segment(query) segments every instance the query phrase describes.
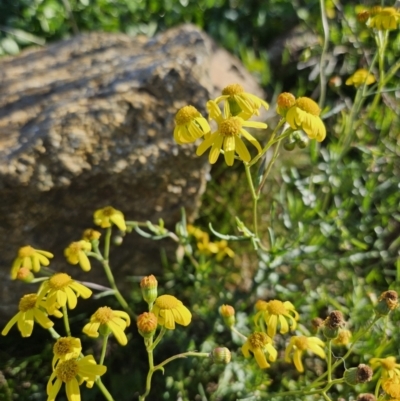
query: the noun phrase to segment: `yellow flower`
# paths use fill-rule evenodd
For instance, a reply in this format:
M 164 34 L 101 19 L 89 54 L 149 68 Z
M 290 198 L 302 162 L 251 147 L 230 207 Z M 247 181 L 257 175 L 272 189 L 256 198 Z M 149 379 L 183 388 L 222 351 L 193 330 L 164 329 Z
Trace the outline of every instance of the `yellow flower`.
M 50 262 L 49 263 L 49 258 L 53 258 L 53 254 L 49 252 L 41 250 L 37 250 L 30 246 L 24 246 L 19 249 L 17 257 L 14 261 L 11 270 L 11 277 L 14 281 L 17 276 L 19 268 L 23 267 L 33 271 L 34 272 L 38 272 L 41 266 L 48 266 Z
M 397 29 L 398 23 L 400 19 L 400 12 L 396 8 L 392 7 L 384 7 L 374 14 L 369 20 L 368 25 L 370 28 L 374 28 L 378 30 L 393 30 Z
M 158 324 L 159 324 L 167 329 L 175 330 L 175 323 L 185 326 L 187 326 L 191 321 L 192 316 L 190 311 L 183 304 L 183 303 L 173 296 L 169 295 L 162 295 L 157 298 L 151 311 L 154 313 L 158 320 Z
M 130 325 L 130 317 L 126 312 L 113 310 L 108 307 L 100 307 L 91 317 L 89 323 L 85 325 L 82 331 L 89 336 L 97 338 L 99 335 L 98 330 L 105 326 L 107 328 L 113 333 L 119 343 L 123 346 L 127 344 L 127 338 L 124 332 L 125 328 Z
M 277 357 L 277 350 L 273 347 L 271 338 L 267 334 L 263 332 L 256 332 L 248 336 L 247 340 L 242 347 L 242 352 L 246 359 L 251 356 L 250 352 L 253 354 L 260 368 L 263 369 L 270 367 L 270 365 L 267 361 L 266 354 L 270 362 L 274 362 Z
M 175 122 L 174 137 L 175 141 L 179 144 L 183 144 L 190 143 L 195 141 L 199 138 L 210 132 L 210 127 L 207 121 L 198 111 L 195 107 L 189 105 L 182 108 L 178 111 L 175 117 Z
M 355 73 L 346 80 L 346 85 L 352 85 L 356 87 L 360 87 L 362 85 L 370 85 L 376 81 L 375 77 L 371 74 L 365 69 L 358 69 Z
M 66 360 L 78 358 L 82 350 L 80 338 L 68 337 L 59 337 L 53 347 L 53 354 L 54 354 L 52 362 L 53 371 L 57 362 Z
M 382 387 L 384 391 L 392 397 L 396 399 L 400 399 L 400 377 L 396 375 L 395 375 L 391 377 L 384 380 L 383 379 Z
M 288 301 L 284 302 L 277 300 L 272 300 L 268 302 L 262 301 L 258 301 L 256 305 L 258 311 L 254 318 L 254 321 L 257 326 L 260 326 L 259 322 L 260 318 L 264 320 L 267 326 L 267 334 L 273 339 L 278 329 L 281 334 L 286 334 L 289 330 L 293 330 L 297 327 L 296 321 L 299 317 L 292 303 Z
M 84 240 L 79 240 L 81 241 L 73 242 L 64 250 L 64 254 L 68 262 L 74 265 L 79 264 L 85 272 L 90 271 L 91 267 L 90 262 L 87 256 L 86 252 L 91 251 L 91 243 Z
M 89 242 L 97 240 L 101 237 L 101 233 L 99 231 L 92 229 L 87 229 L 83 232 L 82 239 Z
M 45 312 L 40 307 L 44 308 L 43 303 L 39 302 L 37 294 L 34 293 L 25 295 L 20 299 L 19 306 L 19 311 L 7 324 L 3 330 L 1 334 L 5 336 L 9 331 L 14 324 L 17 323 L 18 328 L 21 333 L 22 337 L 29 337 L 32 333 L 35 320 L 43 327 L 47 329 L 53 326 L 54 324 L 47 316 Z
M 311 99 L 307 97 L 301 97 L 296 100 L 294 105 L 290 107 L 286 114 L 286 120 L 293 130 L 302 129 L 310 139 L 316 139 L 318 142 L 322 142 L 326 136 L 326 129 L 323 122 L 319 116 L 321 111 L 318 105 Z
M 126 226 L 124 217 L 123 213 L 117 210 L 110 206 L 95 211 L 94 216 L 94 223 L 102 227 L 103 228 L 107 228 L 114 224 L 122 231 L 126 231 Z
M 346 329 L 340 329 L 337 336 L 332 342 L 336 345 L 343 346 L 349 344 L 352 335 L 351 331 L 350 331 Z
M 77 296 L 81 296 L 85 299 L 90 297 L 92 293 L 90 289 L 72 279 L 68 274 L 62 273 L 56 273 L 47 280 L 42 283 L 38 293 L 38 298 L 42 299 L 47 295 L 45 305 L 51 315 L 53 310 L 58 307 L 64 307 L 68 302 L 68 306 L 71 310 L 75 308 L 77 304 Z
M 400 364 L 396 364 L 396 358 L 392 356 L 388 356 L 390 357 L 382 358 L 374 358 L 370 359 L 370 363 L 373 369 L 382 368 L 382 372 L 381 375 L 382 379 L 391 378 L 395 376 L 399 377 L 400 379 Z
M 188 226 L 187 224 L 187 230 L 188 234 L 193 236 L 198 240 L 200 241 L 203 240 L 203 237 L 207 236 L 208 239 L 208 233 L 207 233 L 203 231 L 199 228 L 189 224 Z
M 267 102 L 256 96 L 252 94 L 244 92 L 244 88 L 239 84 L 232 84 L 225 87 L 222 91 L 222 95 L 215 99 L 215 103 L 224 102 L 224 111 L 226 116 L 236 116 L 241 118 L 247 120 L 254 115 L 259 116 L 259 108 L 264 107 L 267 111 L 269 107 Z
M 250 143 L 256 147 L 259 153 L 262 151 L 260 143 L 249 133 L 242 127 L 267 128 L 266 123 L 246 121 L 240 117 L 226 115 L 223 117 L 217 103 L 210 101 L 206 104 L 210 114 L 210 118 L 212 118 L 217 122 L 218 128 L 199 145 L 196 154 L 200 157 L 208 148 L 212 147 L 209 154 L 209 163 L 214 164 L 217 160 L 223 147 L 224 153 L 224 157 L 227 165 L 232 166 L 234 162 L 235 153 L 237 153 L 240 159 L 246 162 L 251 161 L 251 156 L 246 146 L 240 136 L 245 137 Z
M 304 372 L 304 369 L 301 358 L 303 353 L 307 350 L 311 351 L 320 357 L 325 359 L 326 355 L 322 347 L 326 344 L 320 339 L 316 337 L 297 336 L 293 336 L 290 341 L 288 346 L 285 352 L 285 361 L 290 363 L 292 358 L 296 368 L 300 373 Z
M 65 384 L 67 397 L 68 401 L 81 401 L 79 385 L 84 381 L 86 381 L 86 386 L 89 388 L 93 387 L 96 377 L 104 374 L 107 369 L 105 365 L 97 365 L 92 354 L 79 359 L 69 359 L 64 361 L 60 361 L 50 377 L 47 387 L 47 401 L 54 401 L 56 398 L 63 382 Z

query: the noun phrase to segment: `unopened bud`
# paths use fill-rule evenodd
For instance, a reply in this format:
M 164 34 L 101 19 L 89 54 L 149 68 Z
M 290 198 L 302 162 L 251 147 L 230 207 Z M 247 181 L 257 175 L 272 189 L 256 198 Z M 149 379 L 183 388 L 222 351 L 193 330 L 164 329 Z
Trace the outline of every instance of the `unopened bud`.
M 219 363 L 228 364 L 231 360 L 231 353 L 228 348 L 223 347 L 219 347 L 214 349 L 210 355 L 210 356 L 214 362 Z
M 24 282 L 29 283 L 34 279 L 34 276 L 31 270 L 27 268 L 23 267 L 21 267 L 18 271 L 16 279 Z
M 100 238 L 101 234 L 99 231 L 92 229 L 86 229 L 83 233 L 82 239 L 87 241 L 90 242 L 96 240 L 97 240 Z
M 122 245 L 123 241 L 123 237 L 121 235 L 117 235 L 113 237 L 113 244 L 117 246 L 118 246 Z
M 378 300 L 378 303 L 375 308 L 375 313 L 379 316 L 384 316 L 388 315 L 391 311 L 397 308 L 398 304 L 398 295 L 396 291 L 393 290 L 389 290 L 382 293 Z
M 357 384 L 369 382 L 372 378 L 373 374 L 373 370 L 367 365 L 361 363 L 358 367 L 352 368 L 349 369 L 344 372 L 344 376 L 343 376 L 346 383 L 353 386 Z
M 138 330 L 140 334 L 141 335 L 145 338 L 148 338 L 153 336 L 157 328 L 157 317 L 151 312 L 146 312 L 138 316 L 137 323 Z
M 340 346 L 344 346 L 348 344 L 349 344 L 352 334 L 349 330 L 345 329 L 340 329 L 337 337 L 333 340 L 333 344 Z
M 317 318 L 312 319 L 311 323 L 312 329 L 314 333 L 317 333 L 319 329 L 323 327 L 324 323 L 324 320 L 321 318 L 317 317 Z
M 279 95 L 277 99 L 277 106 L 276 110 L 278 114 L 284 117 L 289 108 L 293 106 L 295 104 L 296 100 L 294 95 L 290 93 L 286 92 L 284 92 Z
M 149 304 L 153 304 L 156 299 L 158 295 L 157 286 L 158 288 L 158 283 L 154 275 L 150 275 L 143 278 L 140 283 L 142 294 L 143 299 Z
M 230 305 L 222 305 L 219 310 L 220 314 L 223 318 L 225 323 L 228 327 L 233 327 L 235 323 L 235 309 Z

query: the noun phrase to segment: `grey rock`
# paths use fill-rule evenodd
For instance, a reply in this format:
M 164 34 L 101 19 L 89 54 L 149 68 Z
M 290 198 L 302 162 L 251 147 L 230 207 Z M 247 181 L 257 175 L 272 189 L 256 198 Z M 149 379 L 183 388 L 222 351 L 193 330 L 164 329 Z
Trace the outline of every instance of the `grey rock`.
M 38 287 L 9 280 L 10 268 L 19 248 L 26 245 L 52 252 L 55 256 L 50 266 L 55 271 L 63 271 L 80 280 L 106 283 L 101 268 L 94 260 L 91 272 L 85 273 L 66 262 L 62 252 L 70 242 L 79 240 L 84 229 L 94 227 L 92 215 L 96 209 L 109 205 L 123 211 L 128 220 L 157 222 L 161 217 L 171 229 L 180 218 L 180 208 L 185 207 L 189 220 L 194 217 L 204 190 L 209 166 L 206 157 L 197 158 L 194 145 L 178 146 L 173 142 L 174 115 L 180 107 L 190 103 L 204 113 L 206 100 L 218 95 L 221 86 L 238 81 L 249 91 L 261 95 L 260 89 L 238 60 L 217 47 L 206 35 L 190 24 L 170 30 L 151 39 L 143 37 L 131 38 L 123 34 L 94 33 L 82 35 L 38 49 L 28 50 L 17 56 L 0 60 L 0 239 L 0 322 L 16 313 L 18 300 L 24 293 L 35 292 Z M 155 242 L 131 234 L 126 236 L 122 245 L 111 252 L 111 262 L 115 269 L 117 280 L 124 289 L 129 290 L 126 277 L 161 272 L 159 246 L 165 246 L 171 253 L 175 247 L 167 241 Z

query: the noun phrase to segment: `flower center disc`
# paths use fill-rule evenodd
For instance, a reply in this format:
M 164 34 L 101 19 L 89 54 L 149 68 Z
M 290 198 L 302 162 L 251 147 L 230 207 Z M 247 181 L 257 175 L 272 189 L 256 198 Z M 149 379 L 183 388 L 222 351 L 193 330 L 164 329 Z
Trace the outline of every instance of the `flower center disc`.
M 222 121 L 219 125 L 219 130 L 222 135 L 229 136 L 235 136 L 239 135 L 242 125 L 241 120 L 237 117 L 231 117 L 227 119 Z
M 71 342 L 69 338 L 59 338 L 55 344 L 53 348 L 53 351 L 55 355 L 63 356 L 71 352 L 72 350 L 72 346 Z
M 74 360 L 69 360 L 61 362 L 60 362 L 56 369 L 56 374 L 59 379 L 66 383 L 67 382 L 73 379 L 77 374 L 79 370 L 78 363 Z
M 308 341 L 306 337 L 302 336 L 296 339 L 294 343 L 296 347 L 300 350 L 306 350 L 308 347 Z
M 321 111 L 321 110 L 316 102 L 309 98 L 305 97 L 300 97 L 296 102 L 296 106 L 300 108 L 302 110 L 306 112 L 315 116 L 319 116 Z
M 19 309 L 21 312 L 25 312 L 31 309 L 35 308 L 36 303 L 37 299 L 37 294 L 27 294 L 22 297 L 19 303 Z
M 55 273 L 49 280 L 49 286 L 53 289 L 59 290 L 64 288 L 69 285 L 72 281 L 72 279 L 68 274 L 62 273 Z
M 185 125 L 192 121 L 194 118 L 198 117 L 199 113 L 195 107 L 188 105 L 190 106 L 186 106 L 179 110 L 175 117 L 175 123 L 178 125 Z
M 95 317 L 101 324 L 105 324 L 112 320 L 114 316 L 113 313 L 112 309 L 108 307 L 100 307 L 95 313 Z
M 258 349 L 264 348 L 263 347 L 268 344 L 268 337 L 266 333 L 260 332 L 259 332 L 251 334 L 248 338 L 250 344 L 253 349 L 259 348 Z
M 282 315 L 287 314 L 287 311 L 285 307 L 281 301 L 277 300 L 273 300 L 269 302 L 268 303 L 267 309 L 269 313 L 276 315 Z
M 30 246 L 27 246 L 20 248 L 18 252 L 18 257 L 22 258 L 29 257 L 33 256 L 35 252 L 34 250 L 35 249 Z
M 163 295 L 159 297 L 158 297 L 156 301 L 156 305 L 161 309 L 173 309 L 177 307 L 182 304 L 179 300 L 172 296 L 168 295 Z
M 233 84 L 229 85 L 222 90 L 222 94 L 226 96 L 227 95 L 231 96 L 240 94 L 244 92 L 244 88 L 239 84 L 235 83 L 237 84 Z

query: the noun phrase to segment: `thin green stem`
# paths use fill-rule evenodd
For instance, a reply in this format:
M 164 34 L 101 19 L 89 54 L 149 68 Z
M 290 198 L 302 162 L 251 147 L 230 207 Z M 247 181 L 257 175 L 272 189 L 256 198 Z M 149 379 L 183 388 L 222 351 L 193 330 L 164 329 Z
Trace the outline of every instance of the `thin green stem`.
M 332 340 L 328 340 L 327 345 L 328 345 L 327 366 L 328 383 L 330 383 L 332 380 Z
M 157 337 L 154 341 L 154 343 L 152 342 L 150 346 L 149 344 L 149 349 L 154 350 L 161 340 L 166 332 L 166 328 L 163 326 L 160 331 Z
M 264 173 L 260 184 L 257 190 L 257 194 L 259 195 L 271 170 L 273 165 L 278 157 L 280 145 L 282 140 L 285 138 L 281 137 L 278 137 L 279 141 L 277 143 L 276 147 L 275 147 L 273 155 Z
M 63 312 L 63 316 L 64 324 L 67 335 L 68 336 L 70 337 L 71 336 L 71 332 L 69 322 L 68 316 L 67 307 L 65 304 L 62 308 Z
M 258 238 L 258 222 L 257 209 L 258 195 L 256 194 L 253 182 L 251 175 L 250 168 L 249 164 L 244 162 L 244 164 L 243 162 L 245 168 L 246 176 L 251 193 L 253 202 L 253 230 L 256 237 Z
M 325 57 L 328 49 L 329 41 L 329 26 L 325 6 L 325 0 L 320 0 L 321 18 L 323 29 L 324 37 L 324 41 L 320 59 L 320 65 L 319 63 L 320 71 L 320 95 L 318 105 L 322 109 L 325 102 L 326 92 L 326 87 L 325 64 Z
M 161 369 L 167 364 L 174 360 L 181 358 L 185 358 L 190 356 L 199 357 L 205 357 L 207 358 L 211 355 L 208 353 L 190 352 L 186 352 L 184 353 L 178 354 L 171 357 L 165 360 L 161 363 L 157 365 L 154 367 L 154 371 Z
M 108 227 L 106 230 L 104 242 L 104 259 L 107 260 L 109 259 L 110 245 L 111 241 L 112 229 L 111 227 Z
M 103 341 L 101 353 L 99 365 L 100 364 L 102 365 L 104 361 L 107 349 L 107 345 L 109 336 L 109 334 L 108 334 L 103 337 Z
M 280 396 L 301 395 L 307 395 L 322 394 L 327 392 L 333 385 L 340 384 L 344 382 L 344 381 L 343 377 L 339 379 L 333 380 L 329 383 L 326 384 L 324 388 L 312 390 L 305 389 L 301 390 L 296 390 L 277 393 L 273 394 L 275 396 Z
M 105 398 L 109 401 L 114 401 L 113 397 L 112 396 L 102 382 L 100 377 L 98 377 L 95 382 L 98 387 L 103 394 Z
M 243 339 L 245 341 L 247 341 L 247 337 L 241 333 L 233 326 L 230 328 L 232 332 L 233 332 Z

